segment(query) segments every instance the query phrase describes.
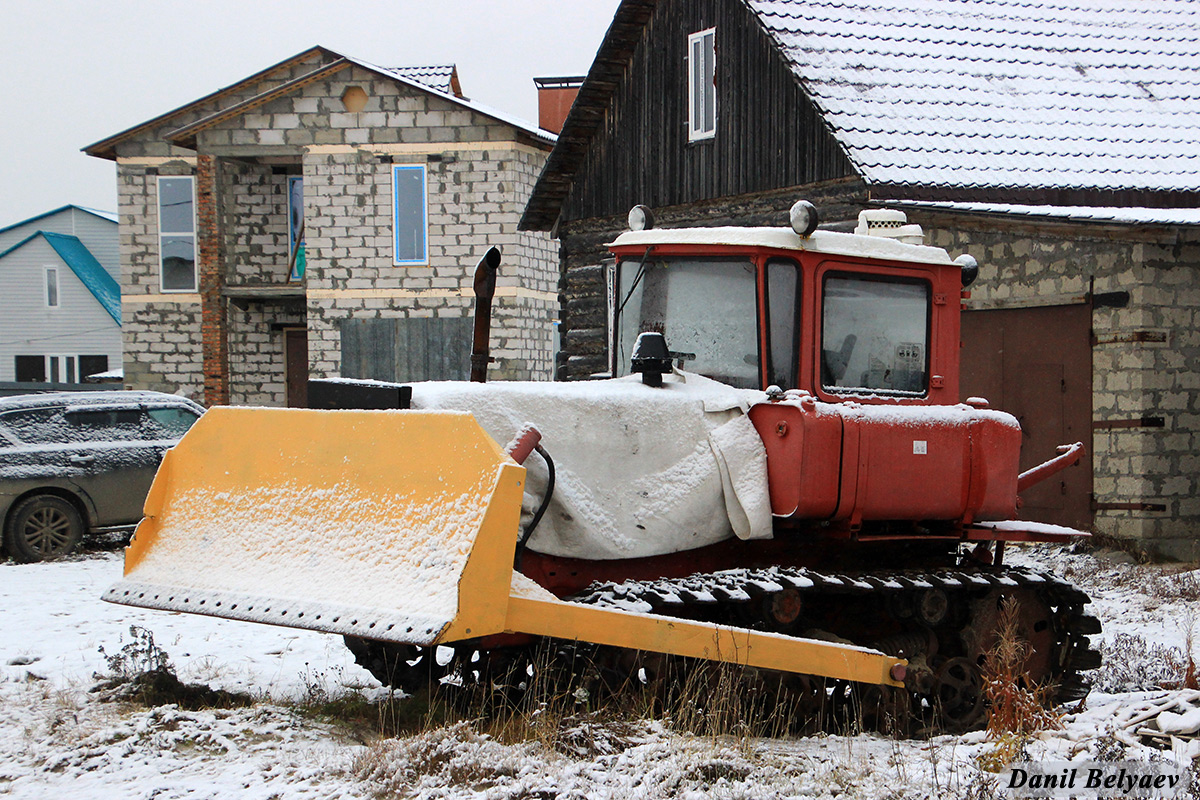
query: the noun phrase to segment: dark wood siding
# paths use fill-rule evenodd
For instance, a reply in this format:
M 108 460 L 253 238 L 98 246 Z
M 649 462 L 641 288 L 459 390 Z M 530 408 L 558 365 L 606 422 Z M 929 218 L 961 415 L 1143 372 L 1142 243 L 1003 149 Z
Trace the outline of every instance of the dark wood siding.
M 470 355 L 472 342 L 473 318 L 399 318 L 343 320 L 341 324 L 341 377 L 387 381 L 466 380 L 470 377 Z
M 585 219 L 623 213 L 638 202 L 658 208 L 843 178 L 855 173 L 766 33 L 740 0 L 665 0 L 658 5 L 643 31 L 627 71 L 613 91 L 603 124 L 592 139 L 564 207 L 564 219 Z M 687 35 L 711 27 L 716 27 L 717 132 L 713 138 L 689 144 L 687 133 Z

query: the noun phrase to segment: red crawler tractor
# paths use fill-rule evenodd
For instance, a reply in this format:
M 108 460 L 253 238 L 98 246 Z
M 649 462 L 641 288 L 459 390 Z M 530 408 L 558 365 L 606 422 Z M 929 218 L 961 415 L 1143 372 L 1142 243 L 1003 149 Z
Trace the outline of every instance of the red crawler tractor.
M 983 714 L 983 676 L 1005 598 L 1017 600 L 1019 634 L 1030 644 L 1026 680 L 1052 685 L 1060 701 L 1085 695 L 1083 672 L 1100 664 L 1086 637 L 1100 630 L 1081 591 L 1047 574 L 1002 566 L 1005 542 L 1074 542 L 1086 533 L 1017 520 L 1020 490 L 1079 460 L 1081 445 L 1071 445 L 1033 471 L 1018 475 L 1021 433 L 1017 420 L 977 398 L 958 403 L 960 295 L 978 270 L 973 260 L 921 245 L 921 231 L 893 211 L 863 212 L 855 234 L 817 230 L 815 208 L 802 201 L 792 208 L 792 228 L 653 229 L 645 208 L 630 215 L 637 228 L 614 241 L 609 279 L 613 379 L 565 384 L 437 383 L 411 385 L 411 409 L 390 412 L 215 409 L 164 462 L 127 559 L 126 578 L 105 596 L 112 601 L 343 633 L 356 658 L 384 681 L 407 687 L 454 670 L 462 680 L 487 679 L 544 637 L 590 644 L 602 667 L 652 679 L 653 666 L 675 657 L 732 661 L 796 678 L 815 706 L 866 685 L 887 687 L 889 707 L 962 729 Z M 458 658 L 437 659 L 438 647 L 451 647 Z M 508 440 L 519 467 L 497 444 Z

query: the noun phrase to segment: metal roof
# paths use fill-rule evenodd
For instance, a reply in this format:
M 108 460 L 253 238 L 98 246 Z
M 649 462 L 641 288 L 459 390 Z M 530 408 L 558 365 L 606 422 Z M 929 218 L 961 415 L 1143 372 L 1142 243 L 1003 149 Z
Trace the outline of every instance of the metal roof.
M 746 0 L 868 184 L 897 186 L 1002 187 L 1196 192 L 1200 187 L 1200 5 L 1193 0 Z
M 440 92 L 454 95 L 461 98 L 463 95 L 458 80 L 456 64 L 447 65 L 413 66 L 389 67 L 385 69 L 435 89 Z
M 44 238 L 117 324 L 121 325 L 121 294 L 119 285 L 100 264 L 82 242 L 74 236 L 43 231 L 39 231 L 0 253 L 1 259 L 39 237 Z
M 38 220 L 52 216 L 71 209 L 76 209 L 93 215 L 114 223 L 118 222 L 118 215 L 114 213 L 71 204 L 68 204 L 20 221 L 4 227 L 0 228 L 0 233 L 2 233 Z
M 1161 208 L 1062 206 L 951 202 L 888 201 L 884 205 L 895 208 L 986 215 L 1002 215 L 1010 217 L 1024 217 L 1080 223 L 1183 227 L 1200 227 L 1200 208 Z
M 725 0 L 743 6 L 758 20 L 874 198 L 1068 205 L 1195 206 L 1200 195 L 1200 4 L 1194 0 Z M 622 0 L 521 220 L 522 229 L 551 229 L 593 137 L 603 128 L 609 103 L 655 10 L 658 0 Z

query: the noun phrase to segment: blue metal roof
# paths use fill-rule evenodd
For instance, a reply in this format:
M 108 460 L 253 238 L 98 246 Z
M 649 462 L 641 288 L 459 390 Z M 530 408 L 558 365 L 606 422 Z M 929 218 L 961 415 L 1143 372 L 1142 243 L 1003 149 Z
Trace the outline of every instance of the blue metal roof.
M 0 253 L 0 260 L 38 237 L 44 238 L 96 299 L 117 324 L 121 325 L 121 297 L 119 285 L 101 265 L 82 242 L 75 236 L 39 231 Z
M 118 219 L 117 215 L 113 213 L 72 204 L 68 204 L 0 228 L 0 234 L 17 227 L 72 209 L 77 209 L 112 222 L 117 223 Z

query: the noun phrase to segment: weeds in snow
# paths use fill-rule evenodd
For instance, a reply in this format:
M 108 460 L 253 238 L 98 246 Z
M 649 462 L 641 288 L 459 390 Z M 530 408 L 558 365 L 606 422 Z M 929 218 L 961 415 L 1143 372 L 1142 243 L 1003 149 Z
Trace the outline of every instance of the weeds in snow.
M 1186 676 L 1188 660 L 1181 649 L 1148 641 L 1140 636 L 1123 633 L 1118 633 L 1100 645 L 1104 667 L 1093 676 L 1093 689 L 1103 692 L 1114 693 L 1179 687 Z
M 100 682 L 91 690 L 103 700 L 131 702 L 150 707 L 172 704 L 191 710 L 206 708 L 230 708 L 250 705 L 254 702 L 248 695 L 215 690 L 206 685 L 182 683 L 176 675 L 167 652 L 156 644 L 152 631 L 132 625 L 129 630 L 131 640 L 110 655 L 102 645 L 98 650 L 105 658 L 110 672 L 106 675 L 95 675 Z

